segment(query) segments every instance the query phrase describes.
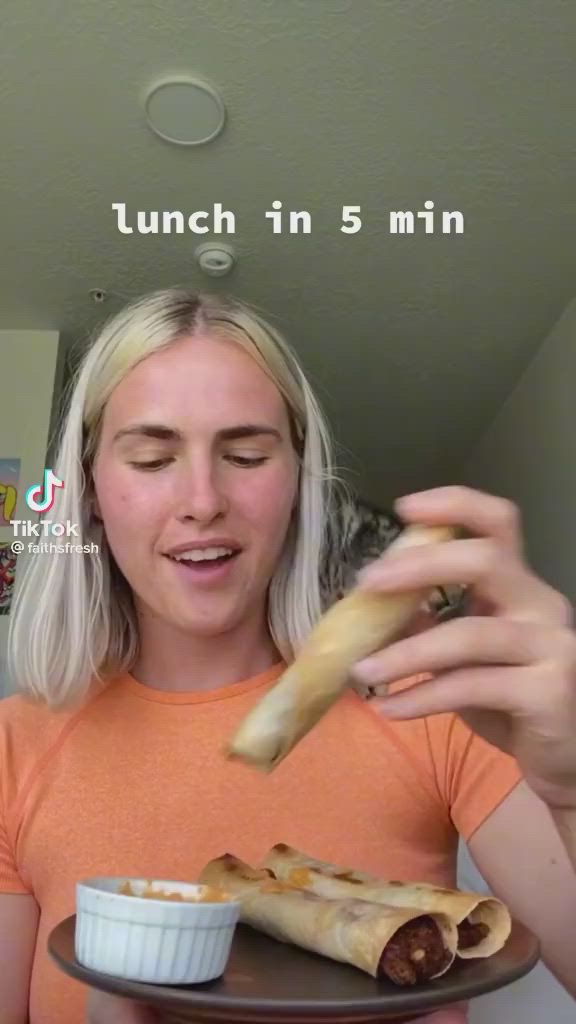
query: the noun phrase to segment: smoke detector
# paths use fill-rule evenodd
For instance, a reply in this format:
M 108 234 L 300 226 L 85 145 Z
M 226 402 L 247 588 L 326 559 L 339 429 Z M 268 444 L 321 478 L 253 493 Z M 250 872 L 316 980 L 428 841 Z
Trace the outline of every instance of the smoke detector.
M 226 110 L 223 100 L 213 87 L 204 82 L 188 77 L 162 78 L 149 88 L 142 99 L 148 125 L 153 132 L 165 141 L 178 145 L 187 146 L 200 145 L 212 141 L 223 129 L 226 117 Z
M 209 276 L 216 277 L 225 276 L 230 273 L 236 262 L 234 250 L 230 245 L 218 242 L 205 242 L 196 248 L 194 255 L 201 270 Z

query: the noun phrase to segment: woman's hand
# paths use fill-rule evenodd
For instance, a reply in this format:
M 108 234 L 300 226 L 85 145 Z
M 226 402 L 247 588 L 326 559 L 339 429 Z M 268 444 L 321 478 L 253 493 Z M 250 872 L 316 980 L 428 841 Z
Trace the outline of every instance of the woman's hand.
M 91 989 L 89 995 L 86 1020 L 86 1024 L 161 1024 L 166 1019 L 159 1013 L 136 1002 Z M 465 1012 L 461 1009 L 455 1007 L 438 1011 L 426 1016 L 415 1018 L 411 1017 L 398 1019 L 397 1024 L 454 1024 L 465 1024 L 466 1020 Z
M 401 1015 L 388 1018 L 393 1024 L 467 1024 L 467 1019 L 466 1012 L 468 1003 L 456 1003 L 444 1009 L 438 1010 L 418 1017 Z M 299 1018 L 303 1024 L 314 1024 L 314 1018 L 306 1017 Z M 339 1018 L 342 1024 L 348 1024 L 358 1018 L 344 1018 Z
M 101 991 L 90 989 L 88 998 L 86 1018 L 86 1024 L 161 1024 L 161 1016 L 153 1010 L 138 1002 L 109 994 Z
M 460 1009 L 456 1006 L 442 1010 L 436 1011 L 428 1015 L 415 1018 L 410 1017 L 396 1018 L 391 1019 L 398 1024 L 466 1024 L 467 1019 L 464 1004 L 459 1004 L 464 1007 Z
M 400 499 L 395 506 L 405 522 L 461 526 L 474 537 L 385 554 L 359 574 L 359 585 L 389 593 L 451 583 L 468 584 L 472 602 L 469 614 L 399 641 L 356 665 L 354 673 L 363 684 L 377 685 L 430 671 L 435 678 L 380 700 L 383 715 L 408 719 L 456 710 L 476 733 L 515 757 L 532 789 L 552 807 L 576 807 L 576 639 L 572 627 L 572 611 L 566 599 L 533 573 L 525 561 L 518 508 L 506 500 L 460 486 L 440 488 Z

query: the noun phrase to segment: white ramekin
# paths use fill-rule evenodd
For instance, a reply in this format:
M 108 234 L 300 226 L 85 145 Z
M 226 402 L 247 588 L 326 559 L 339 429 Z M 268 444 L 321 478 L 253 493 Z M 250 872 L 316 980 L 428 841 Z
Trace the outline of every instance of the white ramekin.
M 75 940 L 76 959 L 83 965 L 96 971 L 131 980 L 161 984 L 188 984 L 205 982 L 221 976 L 227 964 L 235 928 L 239 917 L 240 905 L 237 900 L 209 903 L 158 900 L 120 894 L 118 889 L 128 881 L 136 894 L 151 884 L 143 879 L 101 877 L 83 880 L 76 885 L 77 909 Z M 194 884 L 154 879 L 153 888 L 192 896 L 204 887 Z

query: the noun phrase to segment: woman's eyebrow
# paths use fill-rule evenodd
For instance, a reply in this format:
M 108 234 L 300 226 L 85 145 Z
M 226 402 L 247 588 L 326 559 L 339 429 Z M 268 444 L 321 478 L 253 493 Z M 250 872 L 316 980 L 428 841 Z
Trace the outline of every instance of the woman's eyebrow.
M 160 425 L 155 424 L 139 423 L 120 430 L 113 436 L 113 443 L 125 437 L 130 436 L 151 438 L 159 440 L 182 440 L 182 434 L 175 429 Z
M 278 430 L 268 425 L 262 424 L 240 424 L 240 425 L 222 429 L 217 432 L 216 437 L 220 440 L 233 440 L 258 436 L 272 436 L 278 440 L 282 440 L 282 435 Z
M 113 443 L 127 436 L 152 438 L 167 441 L 179 441 L 183 439 L 181 432 L 173 428 L 151 423 L 139 423 L 120 430 L 114 435 Z M 259 436 L 271 436 L 278 440 L 283 440 L 280 431 L 266 424 L 249 423 L 220 429 L 216 433 L 216 440 L 234 440 Z

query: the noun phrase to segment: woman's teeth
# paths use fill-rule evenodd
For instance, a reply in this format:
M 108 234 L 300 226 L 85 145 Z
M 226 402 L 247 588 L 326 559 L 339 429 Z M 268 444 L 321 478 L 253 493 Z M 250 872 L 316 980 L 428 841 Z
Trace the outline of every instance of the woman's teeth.
M 236 553 L 232 549 L 221 547 L 216 548 L 194 549 L 169 556 L 178 562 L 185 561 L 197 562 L 212 561 L 224 557 L 228 557 Z

